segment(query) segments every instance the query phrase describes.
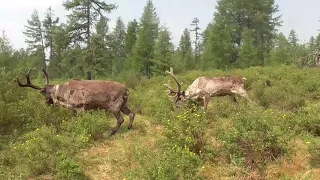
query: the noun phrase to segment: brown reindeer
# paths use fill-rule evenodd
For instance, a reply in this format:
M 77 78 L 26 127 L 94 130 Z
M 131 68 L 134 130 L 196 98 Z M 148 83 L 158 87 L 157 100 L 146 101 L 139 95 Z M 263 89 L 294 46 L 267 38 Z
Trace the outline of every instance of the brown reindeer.
M 129 94 L 129 90 L 122 84 L 113 81 L 91 80 L 85 80 L 73 79 L 65 83 L 57 85 L 49 85 L 49 79 L 48 75 L 42 67 L 42 71 L 44 72 L 46 81 L 46 86 L 42 88 L 37 86 L 33 85 L 30 80 L 30 76 L 31 68 L 26 75 L 26 84 L 22 84 L 17 78 L 17 82 L 20 87 L 28 87 L 39 90 L 46 98 L 48 104 L 52 104 L 65 107 L 72 110 L 76 113 L 84 111 L 91 109 L 102 109 L 111 111 L 117 119 L 117 125 L 112 131 L 110 135 L 114 135 L 122 124 L 124 120 L 120 113 L 121 112 L 129 116 L 130 120 L 129 124 L 128 129 L 132 129 L 132 124 L 134 120 L 135 114 L 128 108 L 127 103 L 128 98 Z
M 171 66 L 170 71 L 165 72 L 170 75 L 178 85 L 178 89 L 174 90 L 170 85 L 170 81 L 165 85 L 169 90 L 168 94 L 172 100 L 175 98 L 176 107 L 179 108 L 181 104 L 188 100 L 194 100 L 192 101 L 202 102 L 203 109 L 207 112 L 207 106 L 209 102 L 211 97 L 218 96 L 226 96 L 226 95 L 230 96 L 233 102 L 237 102 L 235 95 L 237 94 L 243 97 L 250 102 L 252 102 L 244 88 L 244 82 L 245 78 L 243 78 L 236 76 L 212 77 L 200 77 L 195 80 L 185 91 L 181 91 L 181 87 L 183 83 L 179 83 L 173 72 L 173 68 Z

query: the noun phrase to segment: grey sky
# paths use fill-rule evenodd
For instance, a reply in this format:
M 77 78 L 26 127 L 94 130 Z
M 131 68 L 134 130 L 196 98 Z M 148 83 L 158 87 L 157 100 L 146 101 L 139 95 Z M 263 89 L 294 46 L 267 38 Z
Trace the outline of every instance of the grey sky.
M 215 11 L 216 0 L 153 0 L 156 10 L 161 22 L 161 25 L 165 25 L 171 31 L 174 44 L 177 44 L 184 28 L 190 28 L 190 23 L 194 17 L 198 17 L 200 21 L 200 26 L 203 30 L 212 19 Z M 66 20 L 67 11 L 65 11 L 62 5 L 63 0 L 0 0 L 0 30 L 5 30 L 8 37 L 15 48 L 27 47 L 24 41 L 25 37 L 22 32 L 34 9 L 38 9 L 41 19 L 49 5 L 55 10 L 56 15 L 64 21 Z M 317 29 L 320 29 L 320 24 L 318 21 L 320 14 L 318 7 L 320 7 L 320 0 L 276 0 L 280 10 L 279 14 L 282 14 L 283 26 L 278 29 L 286 35 L 287 35 L 292 28 L 297 31 L 300 41 L 308 41 L 311 36 L 315 36 L 319 33 Z M 144 6 L 147 0 L 110 0 L 106 2 L 116 3 L 119 7 L 108 16 L 111 19 L 110 26 L 114 28 L 114 23 L 117 17 L 121 16 L 125 23 L 126 23 L 134 18 L 139 19 L 142 14 Z

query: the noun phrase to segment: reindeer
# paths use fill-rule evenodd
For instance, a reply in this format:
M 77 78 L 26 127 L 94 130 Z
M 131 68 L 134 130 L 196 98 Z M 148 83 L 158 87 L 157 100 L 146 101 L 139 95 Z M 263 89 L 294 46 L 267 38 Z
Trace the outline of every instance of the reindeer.
M 117 82 L 112 81 L 92 80 L 85 80 L 73 79 L 65 83 L 56 85 L 49 85 L 49 78 L 47 72 L 42 68 L 46 80 L 46 84 L 43 88 L 33 85 L 30 80 L 30 76 L 31 68 L 26 75 L 26 84 L 23 84 L 17 79 L 18 86 L 23 87 L 27 87 L 38 90 L 45 96 L 48 104 L 60 106 L 73 110 L 73 112 L 77 114 L 77 113 L 91 109 L 102 109 L 111 111 L 114 115 L 117 120 L 117 124 L 115 128 L 111 132 L 110 136 L 115 134 L 123 122 L 124 120 L 120 113 L 121 112 L 129 116 L 130 120 L 128 128 L 129 130 L 132 128 L 132 124 L 134 120 L 135 114 L 129 109 L 127 105 L 127 101 L 129 96 L 129 91 L 124 85 Z
M 237 102 L 235 95 L 237 94 L 243 97 L 248 101 L 252 103 L 253 102 L 249 97 L 247 93 L 244 88 L 244 82 L 245 78 L 243 78 L 236 76 L 211 77 L 200 77 L 195 80 L 185 91 L 181 91 L 181 87 L 183 83 L 179 83 L 173 72 L 173 68 L 171 66 L 170 72 L 166 70 L 165 73 L 169 74 L 174 80 L 177 83 L 178 89 L 176 90 L 173 89 L 170 84 L 170 79 L 167 84 L 163 84 L 168 88 L 168 94 L 172 101 L 176 97 L 175 103 L 177 108 L 180 108 L 181 104 L 187 101 L 187 100 L 191 100 L 197 102 L 202 102 L 202 108 L 207 112 L 207 107 L 211 97 L 218 96 L 230 96 L 233 102 Z

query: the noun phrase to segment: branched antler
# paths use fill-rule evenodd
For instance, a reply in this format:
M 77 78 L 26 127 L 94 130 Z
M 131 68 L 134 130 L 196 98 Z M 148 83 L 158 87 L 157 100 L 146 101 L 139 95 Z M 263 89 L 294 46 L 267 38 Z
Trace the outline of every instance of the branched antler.
M 169 79 L 167 84 L 164 84 L 164 86 L 168 88 L 168 92 L 169 96 L 171 94 L 176 94 L 179 92 L 175 90 L 171 87 L 170 82 L 170 81 Z
M 181 94 L 181 87 L 183 83 L 179 83 L 179 82 L 175 76 L 173 72 L 173 68 L 171 66 L 170 68 L 170 72 L 166 70 L 165 72 L 171 76 L 175 81 L 177 84 L 178 88 L 177 93 L 180 94 Z
M 29 70 L 25 76 L 26 78 L 26 84 L 22 84 L 17 77 L 17 80 L 18 86 L 23 87 L 29 87 L 35 89 L 41 90 L 42 88 L 39 87 L 32 84 L 30 80 L 30 73 L 32 69 L 29 69 Z
M 170 72 L 166 70 L 165 73 L 169 74 L 175 81 L 177 83 L 178 89 L 179 90 L 175 90 L 171 87 L 170 82 L 171 81 L 167 82 L 169 83 L 164 85 L 168 88 L 169 92 L 168 94 L 174 94 L 172 93 L 176 94 L 177 98 L 177 101 L 182 93 L 181 92 L 181 87 L 183 83 L 181 82 L 180 84 L 179 82 L 175 76 L 173 72 L 173 68 L 171 66 L 170 68 Z

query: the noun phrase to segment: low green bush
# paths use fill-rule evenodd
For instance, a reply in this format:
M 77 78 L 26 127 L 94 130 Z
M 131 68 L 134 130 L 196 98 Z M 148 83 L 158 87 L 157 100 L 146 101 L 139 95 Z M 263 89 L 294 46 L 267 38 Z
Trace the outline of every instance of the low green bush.
M 186 148 L 193 152 L 197 154 L 201 154 L 205 149 L 207 142 L 207 134 L 208 126 L 209 122 L 202 110 L 194 111 L 195 107 L 191 108 L 193 109 L 188 109 L 176 114 L 174 117 L 168 119 L 165 123 L 165 135 L 168 140 L 168 144 L 172 145 Z
M 310 105 L 301 109 L 293 116 L 287 121 L 287 126 L 292 127 L 293 129 L 297 134 L 303 132 L 301 131 L 305 131 L 315 136 L 320 136 L 320 122 L 319 105 L 317 104 L 312 104 L 314 105 Z
M 282 156 L 290 149 L 287 143 L 290 138 L 288 131 L 284 126 L 281 117 L 271 111 L 265 111 L 260 108 L 251 108 L 247 107 L 244 109 L 240 109 L 232 118 L 231 124 L 225 126 L 217 124 L 214 133 L 223 144 L 222 149 L 220 153 L 225 154 L 230 154 L 231 160 L 232 161 L 252 169 L 262 170 L 266 163 L 271 162 Z
M 69 142 L 63 137 L 56 133 L 55 129 L 53 128 L 42 126 L 44 127 L 37 128 L 35 131 L 25 134 L 23 138 L 19 141 L 11 145 L 11 155 L 15 158 L 13 163 L 19 166 L 22 165 L 23 168 L 27 168 L 27 172 L 31 175 L 38 175 L 47 173 L 52 172 L 55 165 L 55 157 L 69 146 L 70 140 Z
M 63 121 L 62 126 L 64 130 L 78 137 L 74 139 L 76 139 L 85 144 L 88 143 L 91 138 L 96 139 L 104 138 L 103 137 L 103 133 L 110 131 L 111 133 L 111 128 L 114 128 L 109 126 L 109 122 L 115 126 L 117 121 L 116 122 L 116 118 L 112 115 L 112 116 L 104 111 L 92 111 L 94 110 L 83 113 L 80 113 L 78 116 L 73 118 L 69 121 Z
M 89 179 L 84 175 L 83 171 L 78 162 L 77 162 L 73 159 L 67 156 L 62 154 L 57 160 L 55 168 L 56 174 L 55 178 L 57 179 L 66 180 L 84 180 Z
M 198 155 L 192 152 L 190 152 L 188 148 L 184 148 L 177 146 L 168 147 L 163 150 L 155 152 L 154 151 L 150 151 L 146 149 L 137 149 L 133 152 L 135 152 L 135 158 L 141 166 L 140 170 L 129 171 L 127 174 L 128 179 L 165 179 L 169 180 L 182 179 L 196 179 L 198 180 L 203 178 L 197 174 L 199 168 L 202 162 Z

